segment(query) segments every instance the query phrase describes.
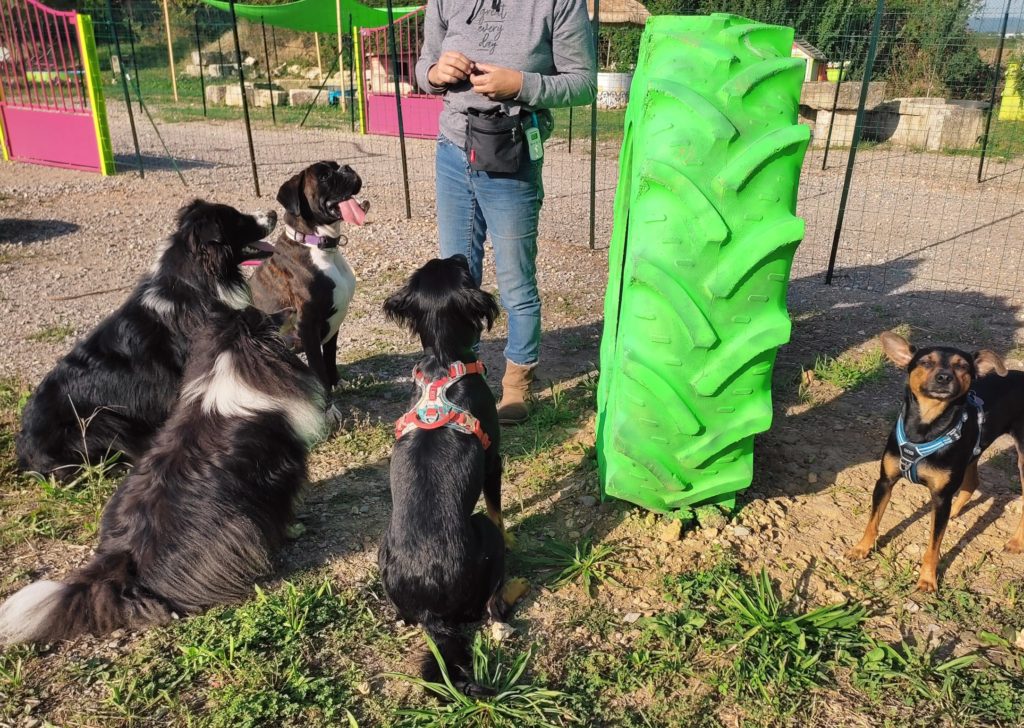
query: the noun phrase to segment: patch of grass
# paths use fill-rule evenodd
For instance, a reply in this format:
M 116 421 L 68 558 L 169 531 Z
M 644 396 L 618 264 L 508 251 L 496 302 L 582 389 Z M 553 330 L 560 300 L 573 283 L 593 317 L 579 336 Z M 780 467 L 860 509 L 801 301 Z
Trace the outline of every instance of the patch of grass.
M 884 354 L 880 348 L 872 348 L 860 354 L 843 355 L 837 358 L 822 356 L 817 357 L 812 371 L 815 379 L 826 382 L 845 391 L 854 390 L 873 380 L 879 378 L 884 370 Z
M 299 583 L 287 582 L 271 591 L 257 589 L 254 599 L 240 606 L 218 609 L 148 635 L 132 654 L 112 662 L 94 661 L 77 678 L 89 682 L 103 695 L 104 715 L 92 717 L 105 725 L 131 725 L 141 721 L 181 725 L 192 724 L 201 715 L 201 725 L 221 727 L 343 725 L 357 718 L 379 726 L 394 707 L 382 696 L 372 694 L 363 666 L 385 654 L 395 654 L 397 646 L 362 591 L 336 591 L 326 579 L 307 579 Z
M 1024 712 L 1024 683 L 1019 672 L 1015 674 L 994 665 L 980 655 L 970 654 L 950 659 L 941 659 L 925 647 L 913 647 L 904 643 L 893 646 L 878 643 L 859 660 L 853 674 L 853 683 L 876 700 L 898 701 L 914 709 L 915 716 L 922 724 L 981 725 L 1020 725 L 1020 719 Z
M 120 481 L 119 452 L 99 463 L 80 466 L 74 477 L 62 482 L 52 476 L 46 477 L 36 474 L 28 482 L 28 487 L 18 489 L 10 488 L 3 496 L 3 510 L 10 514 L 0 528 L 0 547 L 6 547 L 35 538 L 43 538 L 81 542 L 89 540 L 96 534 L 104 506 Z
M 74 334 L 74 327 L 66 323 L 58 323 L 45 326 L 34 333 L 26 337 L 30 341 L 42 343 L 59 343 L 63 341 Z
M 335 435 L 314 449 L 314 455 L 341 459 L 347 464 L 355 464 L 368 462 L 386 456 L 394 442 L 394 429 L 392 424 L 368 420 L 344 423 Z
M 484 698 L 467 697 L 455 688 L 434 642 L 427 636 L 428 647 L 442 667 L 443 682 L 435 683 L 400 673 L 388 673 L 393 677 L 422 688 L 440 699 L 440 704 L 419 708 L 408 708 L 398 711 L 398 725 L 436 728 L 482 726 L 497 728 L 518 728 L 525 726 L 540 728 L 558 728 L 578 721 L 568 707 L 568 697 L 563 693 L 538 686 L 525 679 L 526 670 L 533 655 L 532 649 L 514 655 L 501 646 L 488 645 L 478 632 L 472 645 L 472 673 L 475 684 L 494 690 L 495 695 Z
M 552 385 L 550 397 L 539 399 L 534 403 L 530 418 L 526 423 L 517 427 L 504 429 L 502 433 L 502 453 L 512 460 L 532 459 L 564 442 L 596 408 L 596 376 L 589 375 L 571 387 Z
M 619 584 L 613 576 L 614 572 L 622 568 L 621 564 L 614 559 L 617 550 L 606 544 L 594 544 L 587 538 L 575 544 L 571 544 L 555 540 L 549 540 L 543 544 L 535 555 L 522 556 L 520 560 L 525 566 L 548 573 L 548 584 L 555 589 L 577 581 L 585 593 L 592 598 L 594 588 L 601 583 Z

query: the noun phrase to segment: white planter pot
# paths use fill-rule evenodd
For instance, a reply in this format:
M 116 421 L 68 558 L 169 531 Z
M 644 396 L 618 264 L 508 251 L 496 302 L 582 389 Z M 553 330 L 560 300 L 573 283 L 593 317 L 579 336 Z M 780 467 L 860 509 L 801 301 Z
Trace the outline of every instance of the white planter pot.
M 628 102 L 630 85 L 633 77 L 633 73 L 598 72 L 597 77 L 597 104 L 600 109 L 612 109 L 625 108 Z

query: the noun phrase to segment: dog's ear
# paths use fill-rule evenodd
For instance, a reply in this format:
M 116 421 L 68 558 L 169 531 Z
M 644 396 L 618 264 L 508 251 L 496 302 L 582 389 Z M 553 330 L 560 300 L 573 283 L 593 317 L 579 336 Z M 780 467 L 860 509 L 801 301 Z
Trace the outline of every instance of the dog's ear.
M 274 327 L 284 334 L 291 330 L 295 323 L 296 308 L 292 307 L 287 307 L 267 315 Z
M 415 333 L 415 325 L 419 318 L 420 312 L 416 296 L 406 284 L 387 298 L 383 305 L 383 310 L 387 319 L 404 327 Z
M 464 308 L 474 321 L 485 324 L 486 330 L 490 331 L 500 312 L 500 308 L 494 295 L 479 288 L 474 287 L 463 289 Z
M 196 199 L 188 205 L 180 209 L 178 213 L 178 229 L 181 234 L 190 238 L 197 244 L 206 244 L 220 242 L 222 237 L 222 231 L 215 215 L 208 210 L 208 203 L 202 200 Z
M 331 170 L 337 171 L 341 166 L 337 161 L 326 160 L 320 163 L 327 165 L 333 169 Z
M 270 319 L 270 323 L 275 327 L 279 329 L 283 329 L 291 324 L 295 316 L 295 308 L 289 306 L 273 313 L 267 313 L 266 317 Z
M 304 175 L 304 171 L 295 175 L 284 183 L 280 188 L 277 195 L 277 200 L 286 211 L 294 215 L 301 215 L 301 209 L 302 186 Z
M 991 373 L 995 373 L 1002 377 L 1007 375 L 1007 369 L 1001 356 L 990 350 L 984 349 L 976 352 L 973 355 L 974 362 L 979 376 L 984 376 Z
M 880 338 L 884 353 L 893 363 L 900 367 L 904 368 L 912 361 L 915 349 L 906 339 L 899 335 L 888 331 L 881 334 Z

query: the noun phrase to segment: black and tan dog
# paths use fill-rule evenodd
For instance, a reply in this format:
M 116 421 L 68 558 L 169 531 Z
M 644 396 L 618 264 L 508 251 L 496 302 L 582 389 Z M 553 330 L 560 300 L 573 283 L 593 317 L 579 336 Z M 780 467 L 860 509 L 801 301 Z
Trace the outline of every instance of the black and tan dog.
M 285 182 L 278 191 L 277 200 L 285 209 L 283 230 L 275 244 L 275 253 L 250 279 L 254 305 L 268 313 L 291 307 L 298 312 L 297 335 L 309 367 L 318 377 L 328 392 L 338 383 L 336 362 L 338 330 L 346 314 L 356 286 L 355 275 L 338 246 L 345 242 L 341 230 L 343 222 L 362 225 L 369 204 L 357 202 L 354 197 L 361 190 L 362 182 L 355 170 L 332 161 L 322 161 L 308 167 Z
M 874 488 L 870 518 L 862 539 L 848 553 L 848 558 L 863 559 L 875 545 L 881 520 L 896 482 L 901 478 L 927 486 L 932 496 L 933 515 L 930 541 L 922 562 L 918 590 L 935 592 L 941 542 L 950 517 L 957 516 L 978 486 L 978 458 L 998 437 L 1009 433 L 1016 443 L 1021 480 L 1024 485 L 1024 372 L 1007 370 L 1000 356 L 986 349 L 971 354 L 952 347 L 915 348 L 898 335 L 887 331 L 880 338 L 888 359 L 909 372 L 902 413 L 888 439 L 881 463 L 881 474 Z M 1005 549 L 1016 554 L 1024 550 L 1024 517 Z
M 495 402 L 473 348 L 485 325 L 489 329 L 499 310 L 494 297 L 476 286 L 464 256 L 431 260 L 413 274 L 406 285 L 384 303 L 386 315 L 419 337 L 425 350 L 414 371 L 417 389 L 412 410 L 398 422 L 390 470 L 392 512 L 377 558 L 384 589 L 404 622 L 421 625 L 436 643 L 454 684 L 467 693 L 483 690 L 471 682 L 469 645 L 462 625 L 488 617 L 503 621 L 511 605 L 529 588 L 523 579 L 505 582 L 504 560 L 506 541 L 501 512 L 501 481 L 500 432 Z M 440 680 L 439 667 L 430 657 L 422 667 L 426 679 Z M 473 512 L 482 492 L 488 514 Z

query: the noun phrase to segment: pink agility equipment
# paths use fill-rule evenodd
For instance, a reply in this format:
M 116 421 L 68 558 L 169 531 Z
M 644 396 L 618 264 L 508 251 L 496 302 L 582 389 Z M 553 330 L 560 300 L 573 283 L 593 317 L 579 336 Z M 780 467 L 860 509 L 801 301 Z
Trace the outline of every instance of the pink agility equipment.
M 405 136 L 418 138 L 435 139 L 438 133 L 438 119 L 443 106 L 442 97 L 424 92 L 418 89 L 415 77 L 415 66 L 423 41 L 422 21 L 425 8 L 420 8 L 395 20 L 396 55 L 398 62 L 398 79 Z M 363 84 L 367 133 L 397 136 L 399 131 L 395 96 L 395 85 L 387 26 L 359 30 L 361 38 Z
M 0 142 L 8 159 L 60 167 L 109 173 L 113 171 L 101 91 L 99 87 L 90 19 L 73 11 L 56 11 L 33 0 L 0 0 Z

